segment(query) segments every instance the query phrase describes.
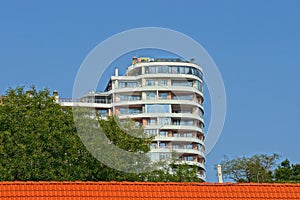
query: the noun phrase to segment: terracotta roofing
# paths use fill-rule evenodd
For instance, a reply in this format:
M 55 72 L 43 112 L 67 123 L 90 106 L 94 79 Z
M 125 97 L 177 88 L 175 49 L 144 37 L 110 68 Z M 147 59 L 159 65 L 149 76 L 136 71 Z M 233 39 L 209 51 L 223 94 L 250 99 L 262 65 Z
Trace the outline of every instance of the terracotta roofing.
M 157 199 L 182 200 L 187 199 L 191 200 L 196 199 L 219 200 L 221 199 L 234 200 L 246 200 L 259 199 L 264 200 L 271 199 L 273 200 L 300 199 L 300 184 L 243 184 L 227 183 L 223 184 L 215 183 L 182 183 L 160 182 L 156 183 L 150 182 L 0 182 L 0 200 L 8 199 L 13 200 L 18 200 L 22 199 L 31 200 L 44 200 L 42 199 L 57 200 L 85 199 L 89 200 L 98 199 L 111 199 L 125 200 L 134 199 L 153 200 Z

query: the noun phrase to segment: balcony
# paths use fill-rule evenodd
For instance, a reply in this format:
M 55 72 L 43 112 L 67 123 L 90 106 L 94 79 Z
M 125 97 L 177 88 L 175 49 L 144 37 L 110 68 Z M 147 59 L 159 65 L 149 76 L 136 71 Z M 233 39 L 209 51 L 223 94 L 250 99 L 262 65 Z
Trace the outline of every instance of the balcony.
M 192 137 L 174 137 L 164 136 L 166 137 L 162 136 L 156 136 L 154 140 L 155 141 L 168 141 L 173 142 L 171 141 L 178 142 L 185 142 L 198 143 L 204 145 L 202 140 L 198 139 L 200 138 Z
M 182 154 L 186 153 L 190 154 L 194 154 L 199 155 L 204 158 L 205 158 L 205 157 L 204 153 L 199 150 L 186 148 L 176 148 L 178 147 L 173 148 L 172 146 L 163 146 L 165 147 L 154 145 L 156 146 L 152 145 L 150 146 L 151 152 L 176 152 Z
M 58 101 L 59 103 L 66 102 L 83 102 L 79 99 L 65 98 L 59 98 Z
M 193 161 L 183 161 L 185 160 L 181 161 L 175 162 L 175 164 L 185 164 L 193 166 L 193 165 L 196 166 L 197 166 L 203 169 L 204 170 L 206 170 L 205 166 L 203 166 L 205 165 L 199 162 Z

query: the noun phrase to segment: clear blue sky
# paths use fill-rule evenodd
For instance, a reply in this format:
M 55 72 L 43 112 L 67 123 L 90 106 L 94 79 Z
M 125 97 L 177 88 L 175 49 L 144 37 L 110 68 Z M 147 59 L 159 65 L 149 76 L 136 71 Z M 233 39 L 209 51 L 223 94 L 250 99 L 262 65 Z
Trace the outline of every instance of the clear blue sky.
M 300 93 L 298 88 L 300 84 L 300 1 L 295 0 L 279 1 L 274 0 L 232 1 L 183 1 L 179 0 L 169 1 L 45 1 L 0 1 L 0 94 L 4 94 L 7 88 L 19 85 L 30 85 L 34 84 L 39 88 L 47 87 L 58 90 L 61 97 L 71 97 L 74 78 L 81 63 L 90 51 L 99 43 L 114 34 L 133 28 L 151 26 L 170 28 L 186 34 L 193 38 L 205 48 L 215 61 L 223 77 L 228 99 L 226 123 L 219 141 L 207 158 L 207 181 L 218 181 L 213 167 L 226 155 L 230 157 L 236 156 L 251 155 L 255 153 L 280 153 L 284 158 L 288 158 L 294 163 L 300 163 L 299 147 L 300 135 L 299 127 L 300 121 Z

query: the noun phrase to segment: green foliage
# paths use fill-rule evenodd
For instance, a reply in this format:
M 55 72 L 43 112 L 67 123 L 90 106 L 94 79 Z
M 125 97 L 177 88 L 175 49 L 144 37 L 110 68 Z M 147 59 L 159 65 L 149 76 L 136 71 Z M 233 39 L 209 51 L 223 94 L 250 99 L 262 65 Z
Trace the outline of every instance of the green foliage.
M 258 155 L 255 155 L 249 158 L 247 157 L 239 157 L 232 159 L 226 159 L 221 162 L 222 167 L 222 171 L 225 177 L 233 180 L 236 182 L 258 182 L 256 183 L 265 182 L 272 182 L 273 180 L 273 171 L 272 171 L 279 157 L 279 155 L 275 154 L 271 155 L 262 154 Z
M 169 163 L 163 162 L 159 163 L 159 169 L 143 175 L 145 178 L 145 180 L 155 182 L 162 181 L 183 182 L 197 182 L 201 181 L 197 175 L 198 170 L 196 166 L 191 166 L 184 164 L 177 165 L 177 160 L 173 160 Z
M 196 169 L 184 165 L 177 167 L 176 173 L 170 174 L 170 168 L 175 166 L 165 164 L 160 166 L 165 166 L 158 170 L 147 173 L 126 173 L 119 170 L 113 169 L 99 162 L 94 156 L 103 155 L 111 162 L 121 161 L 121 163 L 129 159 L 128 157 L 119 158 L 116 152 L 110 151 L 106 151 L 112 144 L 123 150 L 136 153 L 137 155 L 146 153 L 150 150 L 149 145 L 153 138 L 147 138 L 142 128 L 135 127 L 133 122 L 129 120 L 120 126 L 120 121 L 115 117 L 110 117 L 106 120 L 91 120 L 91 111 L 86 109 L 81 109 L 73 111 L 70 108 L 62 109 L 60 105 L 55 102 L 48 89 L 39 91 L 33 86 L 28 94 L 24 91 L 24 87 L 18 87 L 15 89 L 9 89 L 3 99 L 3 103 L 0 108 L 0 181 L 13 181 L 17 180 L 24 181 L 31 180 L 35 181 L 44 180 L 71 180 L 108 181 L 112 180 L 119 181 L 197 181 L 196 173 Z M 149 166 L 150 161 L 148 157 L 133 157 L 134 161 L 141 170 Z M 99 138 L 98 130 L 100 125 L 102 130 L 105 135 Z M 87 146 L 97 147 L 96 144 L 106 148 L 90 148 Z M 77 134 L 77 130 L 82 130 L 80 135 Z
M 279 182 L 300 182 L 300 164 L 296 164 L 290 165 L 290 161 L 287 159 L 285 159 L 285 160 L 281 162 L 280 166 L 277 167 L 275 171 L 275 175 L 274 176 L 276 181 Z
M 83 148 L 78 137 L 75 133 L 71 111 L 67 109 L 64 113 L 58 104 L 54 103 L 54 99 L 49 94 L 49 90 L 46 89 L 39 92 L 32 86 L 30 94 L 26 94 L 23 87 L 18 88 L 8 90 L 6 97 L 3 100 L 4 105 L 0 106 L 0 139 L 1 143 L 0 154 L 0 180 L 52 180 L 71 179 L 75 176 L 70 169 L 71 167 L 76 169 L 76 161 L 82 156 L 77 151 Z

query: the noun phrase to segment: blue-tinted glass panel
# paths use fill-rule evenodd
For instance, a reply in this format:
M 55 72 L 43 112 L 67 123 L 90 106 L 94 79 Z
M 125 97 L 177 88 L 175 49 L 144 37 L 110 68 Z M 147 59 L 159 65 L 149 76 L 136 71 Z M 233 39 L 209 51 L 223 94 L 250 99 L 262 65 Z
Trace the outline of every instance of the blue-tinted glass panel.
M 157 104 L 155 105 L 146 105 L 146 113 L 170 113 L 170 105 L 168 104 L 160 104 L 162 105 Z

